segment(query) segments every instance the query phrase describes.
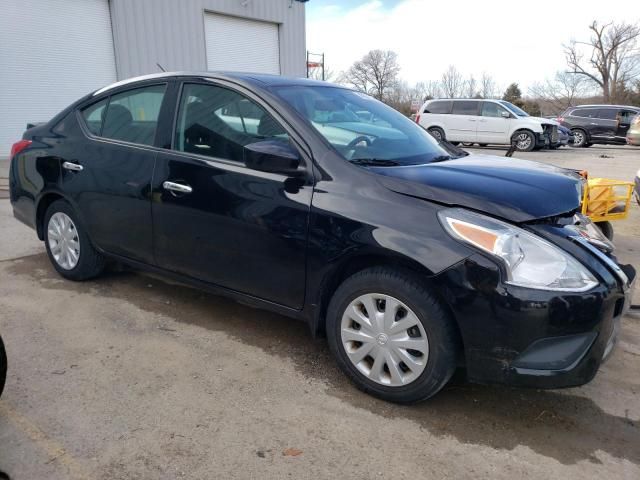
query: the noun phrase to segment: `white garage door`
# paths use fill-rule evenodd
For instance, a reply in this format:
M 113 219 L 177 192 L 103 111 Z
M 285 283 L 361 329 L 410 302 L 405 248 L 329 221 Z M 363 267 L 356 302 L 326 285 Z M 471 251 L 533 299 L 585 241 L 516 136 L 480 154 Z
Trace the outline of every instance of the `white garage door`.
M 278 25 L 274 23 L 250 20 L 218 14 L 205 13 L 205 29 L 207 64 L 209 70 L 215 70 L 280 74 L 279 34 Z
M 69 104 L 95 89 L 117 80 L 108 0 L 3 0 L 0 12 L 0 158 L 9 155 L 11 144 L 20 139 L 27 123 L 47 121 Z

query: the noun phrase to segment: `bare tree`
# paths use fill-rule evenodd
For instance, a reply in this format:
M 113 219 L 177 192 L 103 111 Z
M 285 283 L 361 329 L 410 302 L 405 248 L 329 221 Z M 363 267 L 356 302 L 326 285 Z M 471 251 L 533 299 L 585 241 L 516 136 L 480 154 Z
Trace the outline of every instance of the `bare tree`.
M 615 23 L 608 23 L 600 26 L 595 20 L 588 28 L 593 34 L 588 42 L 580 42 L 573 40 L 569 45 L 565 45 L 566 60 L 571 73 L 585 77 L 600 87 L 605 102 L 609 103 L 618 99 L 618 89 L 637 77 L 640 69 L 640 54 L 637 49 L 637 41 L 640 36 L 640 28 L 639 24 Z M 582 50 L 591 51 L 587 61 Z
M 465 85 L 462 75 L 453 65 L 450 65 L 447 70 L 443 73 L 441 83 L 442 88 L 444 95 L 449 98 L 456 98 L 461 96 Z
M 492 76 L 491 76 L 485 72 L 483 72 L 480 82 L 480 90 L 479 92 L 482 98 L 492 98 L 496 97 L 496 93 L 498 89 L 495 81 Z
M 561 71 L 556 73 L 554 79 L 548 79 L 544 82 L 534 84 L 529 90 L 530 95 L 545 101 L 558 111 L 562 111 L 568 107 L 575 104 L 576 99 L 580 98 L 589 93 L 589 80 L 584 76 Z
M 322 67 L 310 69 L 308 78 L 316 80 L 323 80 L 323 76 Z M 337 76 L 334 70 L 327 67 L 325 67 L 324 72 L 324 81 L 333 82 L 336 80 Z
M 396 53 L 392 51 L 372 50 L 365 55 L 361 60 L 355 62 L 342 76 L 340 81 L 350 85 L 358 90 L 372 95 L 378 99 L 383 100 L 385 96 L 397 82 L 400 69 L 398 62 L 398 57 Z
M 468 98 L 474 98 L 478 92 L 477 91 L 477 83 L 472 73 L 468 78 L 465 83 L 465 93 Z

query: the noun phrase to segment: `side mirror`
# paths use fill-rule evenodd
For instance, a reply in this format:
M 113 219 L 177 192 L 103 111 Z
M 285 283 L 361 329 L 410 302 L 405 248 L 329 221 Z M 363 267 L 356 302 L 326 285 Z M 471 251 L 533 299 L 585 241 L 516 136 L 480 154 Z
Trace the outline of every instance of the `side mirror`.
M 287 142 L 279 140 L 265 140 L 246 145 L 244 148 L 244 160 L 246 166 L 255 170 L 273 173 L 278 173 L 293 176 L 299 176 L 302 172 L 299 168 L 301 162 L 299 152 Z
M 508 112 L 502 111 L 501 114 L 502 117 L 505 118 L 511 118 L 511 116 Z

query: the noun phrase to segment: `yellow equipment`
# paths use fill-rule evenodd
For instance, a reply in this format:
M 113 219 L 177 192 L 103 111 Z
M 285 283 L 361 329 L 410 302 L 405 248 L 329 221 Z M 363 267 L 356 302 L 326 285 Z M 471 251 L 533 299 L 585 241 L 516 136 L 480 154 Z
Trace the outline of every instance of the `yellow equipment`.
M 625 219 L 628 215 L 634 184 L 631 182 L 620 181 L 603 178 L 587 178 L 587 184 L 583 194 L 582 205 L 582 213 L 587 216 L 594 222 L 604 222 L 614 220 Z

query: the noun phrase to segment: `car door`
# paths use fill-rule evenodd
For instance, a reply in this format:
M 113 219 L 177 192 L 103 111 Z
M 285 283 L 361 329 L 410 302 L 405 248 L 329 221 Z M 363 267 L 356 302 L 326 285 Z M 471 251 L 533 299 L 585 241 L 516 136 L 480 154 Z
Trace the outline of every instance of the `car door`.
M 76 113 L 81 127 L 76 140 L 62 143 L 62 190 L 73 200 L 93 242 L 107 252 L 147 263 L 153 263 L 151 216 L 151 184 L 156 154 L 155 140 L 159 114 L 163 105 L 167 83 L 163 82 L 119 91 L 86 106 Z
M 626 137 L 632 121 L 633 119 L 639 112 L 634 110 L 626 109 L 621 109 L 618 113 L 618 125 L 616 131 L 616 141 L 625 144 L 626 142 Z
M 465 142 L 477 142 L 478 114 L 479 101 L 453 100 L 452 114 L 447 116 L 446 125 L 447 125 L 446 134 L 447 140 Z
M 618 126 L 618 115 L 619 109 L 614 107 L 611 108 L 607 107 L 602 107 L 597 110 L 596 118 L 591 120 L 590 124 L 591 128 L 591 135 L 594 139 L 598 139 L 606 141 L 613 141 L 615 138 Z
M 506 144 L 510 143 L 509 132 L 509 126 L 512 116 L 507 110 L 496 103 L 491 101 L 482 101 L 481 114 L 478 119 L 477 136 L 478 143 L 493 143 Z
M 302 308 L 304 297 L 307 229 L 313 185 L 311 178 L 295 179 L 283 174 L 269 173 L 248 168 L 243 162 L 244 146 L 265 139 L 296 145 L 301 141 L 276 119 L 277 114 L 249 92 L 222 82 L 218 84 L 185 82 L 181 88 L 172 149 L 158 155 L 154 179 L 152 214 L 154 229 L 154 253 L 159 266 L 184 275 L 293 308 Z

